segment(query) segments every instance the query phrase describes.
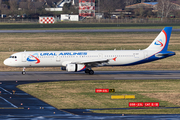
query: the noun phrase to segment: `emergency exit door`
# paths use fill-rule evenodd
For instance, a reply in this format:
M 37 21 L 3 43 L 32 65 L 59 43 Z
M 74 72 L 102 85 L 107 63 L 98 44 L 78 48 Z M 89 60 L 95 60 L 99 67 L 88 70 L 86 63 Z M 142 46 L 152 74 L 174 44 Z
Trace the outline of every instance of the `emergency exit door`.
M 26 53 L 22 53 L 22 62 L 26 62 Z
M 57 56 L 56 61 L 56 62 L 60 62 L 60 56 Z

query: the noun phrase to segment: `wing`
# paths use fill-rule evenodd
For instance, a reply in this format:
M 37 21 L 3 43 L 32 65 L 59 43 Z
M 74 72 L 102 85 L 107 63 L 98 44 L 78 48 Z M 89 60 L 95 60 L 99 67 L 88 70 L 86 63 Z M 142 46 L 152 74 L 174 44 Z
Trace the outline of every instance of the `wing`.
M 75 62 L 72 63 L 79 64 L 85 64 L 87 66 L 94 67 L 103 66 L 107 64 L 108 64 L 109 60 L 107 59 L 99 59 L 95 60 L 88 60 Z
M 76 62 L 72 62 L 72 63 L 77 64 L 85 64 L 86 66 L 97 67 L 103 66 L 107 65 L 110 60 L 114 60 L 115 62 L 116 58 L 112 58 L 114 59 L 104 59 L 90 60 L 80 61 Z

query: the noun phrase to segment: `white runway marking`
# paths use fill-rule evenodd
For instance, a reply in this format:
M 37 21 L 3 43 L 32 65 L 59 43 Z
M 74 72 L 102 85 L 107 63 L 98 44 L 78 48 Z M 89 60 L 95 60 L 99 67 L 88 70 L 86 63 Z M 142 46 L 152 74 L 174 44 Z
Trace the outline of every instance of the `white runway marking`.
M 1 89 L 10 94 L 12 94 L 12 93 L 8 91 L 1 87 L 0 88 Z
M 0 96 L 0 98 L 4 100 L 4 101 L 8 103 L 12 106 L 16 108 L 19 108 L 4 98 Z

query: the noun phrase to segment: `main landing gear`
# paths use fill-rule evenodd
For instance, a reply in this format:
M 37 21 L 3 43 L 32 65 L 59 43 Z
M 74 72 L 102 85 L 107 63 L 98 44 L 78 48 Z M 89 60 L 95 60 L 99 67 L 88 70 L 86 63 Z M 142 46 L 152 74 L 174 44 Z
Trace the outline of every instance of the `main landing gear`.
M 94 71 L 92 70 L 87 69 L 86 68 L 85 73 L 89 73 L 89 75 L 93 75 L 94 73 Z
M 22 75 L 25 75 L 26 74 L 25 69 L 25 67 L 23 67 Z

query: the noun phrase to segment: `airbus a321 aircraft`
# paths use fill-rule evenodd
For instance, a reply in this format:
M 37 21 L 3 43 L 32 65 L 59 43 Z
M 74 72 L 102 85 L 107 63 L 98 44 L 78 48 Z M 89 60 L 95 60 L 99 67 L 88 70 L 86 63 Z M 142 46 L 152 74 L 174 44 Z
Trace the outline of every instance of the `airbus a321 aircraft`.
M 95 72 L 90 68 L 94 67 L 111 66 L 124 66 L 140 64 L 149 62 L 161 59 L 175 55 L 175 52 L 167 51 L 170 38 L 172 29 L 172 27 L 165 27 L 156 38 L 150 45 L 150 46 L 143 50 L 112 50 L 90 51 L 29 51 L 19 52 L 11 55 L 9 59 L 8 57 L 4 62 L 5 65 L 15 67 L 23 67 L 23 69 L 22 74 L 26 74 L 25 69 L 25 67 L 61 67 L 62 70 L 65 70 L 69 72 L 72 71 L 76 72 L 83 71 L 91 75 Z

